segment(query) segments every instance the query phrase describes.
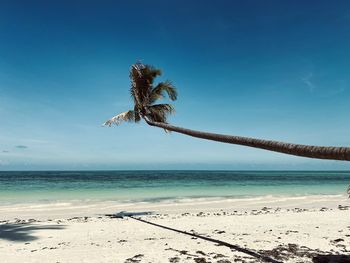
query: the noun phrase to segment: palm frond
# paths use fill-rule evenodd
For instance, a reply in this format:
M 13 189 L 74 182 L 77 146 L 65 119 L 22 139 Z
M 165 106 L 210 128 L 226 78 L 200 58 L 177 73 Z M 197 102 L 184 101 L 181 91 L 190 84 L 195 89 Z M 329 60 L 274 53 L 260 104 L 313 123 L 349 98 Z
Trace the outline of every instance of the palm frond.
M 140 117 L 139 111 L 136 105 L 134 107 L 134 120 L 136 123 L 140 121 L 141 119 L 141 115 Z
M 154 79 L 158 76 L 161 76 L 162 73 L 160 69 L 156 69 L 156 68 L 150 65 L 144 65 L 144 66 L 141 71 L 142 71 L 143 77 L 146 80 L 151 84 L 153 84 Z
M 157 111 L 162 111 L 166 113 L 167 114 L 171 114 L 175 112 L 175 110 L 173 106 L 174 105 L 168 104 L 155 104 L 149 107 L 150 108 L 151 108 Z
M 119 125 L 122 121 L 131 122 L 138 122 L 143 118 L 148 118 L 153 121 L 166 123 L 167 117 L 170 114 L 174 112 L 173 106 L 169 104 L 155 104 L 156 100 L 168 96 L 172 100 L 177 100 L 177 91 L 170 81 L 162 82 L 155 86 L 153 84 L 156 77 L 161 75 L 161 70 L 149 65 L 138 62 L 131 66 L 130 71 L 130 77 L 131 83 L 130 92 L 134 102 L 134 109 L 115 116 L 103 124 L 110 126 L 113 124 Z
M 137 104 L 141 105 L 141 101 L 142 97 L 140 91 L 142 84 L 139 79 L 142 78 L 142 72 L 141 72 L 143 65 L 144 64 L 138 63 L 131 65 L 130 74 L 131 85 L 130 92 L 132 98 L 133 98 L 135 105 Z
M 129 110 L 129 111 L 124 112 L 117 115 L 106 121 L 103 125 L 106 126 L 110 126 L 113 124 L 118 125 L 122 122 L 124 121 L 127 122 L 131 122 L 135 121 L 135 113 L 133 110 Z M 139 116 L 138 117 L 139 119 Z
M 147 107 L 148 111 L 147 117 L 156 122 L 161 122 L 166 123 L 167 116 L 170 114 L 174 113 L 175 111 L 173 106 L 169 104 L 158 104 Z
M 165 97 L 165 93 L 167 93 L 167 94 L 172 101 L 173 99 L 173 101 L 177 99 L 177 91 L 170 81 L 166 81 L 164 82 L 160 82 L 157 86 L 153 88 L 150 94 L 149 101 L 150 104 L 153 104 L 156 100 L 161 99 Z
M 151 121 L 156 122 L 166 123 L 166 115 L 165 113 L 161 111 L 157 111 L 153 109 L 150 109 L 149 113 L 147 115 L 147 119 L 148 117 Z
M 146 103 L 147 99 L 153 88 L 153 84 L 154 80 L 157 76 L 161 75 L 161 70 L 157 69 L 150 65 L 145 65 L 141 63 L 137 63 L 132 65 L 130 72 L 131 86 L 131 95 L 134 99 L 134 102 L 140 106 Z

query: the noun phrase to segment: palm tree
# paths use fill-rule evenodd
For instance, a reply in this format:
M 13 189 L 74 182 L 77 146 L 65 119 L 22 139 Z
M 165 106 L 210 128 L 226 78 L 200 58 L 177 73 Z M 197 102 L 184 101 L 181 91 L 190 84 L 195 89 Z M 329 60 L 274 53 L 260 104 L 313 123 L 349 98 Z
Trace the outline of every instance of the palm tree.
M 172 131 L 199 138 L 209 140 L 252 147 L 293 155 L 305 157 L 322 159 L 345 160 L 350 161 L 350 147 L 314 146 L 297 144 L 268 140 L 237 136 L 224 135 L 193 130 L 179 127 L 168 124 L 166 120 L 168 115 L 174 112 L 174 107 L 170 104 L 156 104 L 157 100 L 164 98 L 166 93 L 172 101 L 177 100 L 177 91 L 170 81 L 161 82 L 154 87 L 154 81 L 156 77 L 161 75 L 161 71 L 152 66 L 139 63 L 133 64 L 130 71 L 131 87 L 130 91 L 134 102 L 134 109 L 119 114 L 108 120 L 103 124 L 110 126 L 113 124 L 119 125 L 122 121 L 133 122 L 138 122 L 143 118 L 148 125 L 162 128 L 166 131 Z

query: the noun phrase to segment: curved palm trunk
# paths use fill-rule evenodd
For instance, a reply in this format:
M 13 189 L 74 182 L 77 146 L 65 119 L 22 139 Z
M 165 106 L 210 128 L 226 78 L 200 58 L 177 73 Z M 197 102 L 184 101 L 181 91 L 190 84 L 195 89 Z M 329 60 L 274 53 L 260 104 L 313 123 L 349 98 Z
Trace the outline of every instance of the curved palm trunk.
M 174 126 L 169 124 L 157 122 L 153 122 L 144 117 L 144 119 L 149 125 L 159 127 L 167 130 L 184 134 L 194 137 L 209 140 L 227 143 L 247 146 L 257 148 L 293 155 L 305 157 L 322 159 L 343 160 L 350 161 L 350 147 L 331 147 L 315 146 L 295 144 L 268 140 L 258 139 L 246 137 L 225 135 L 198 131 Z

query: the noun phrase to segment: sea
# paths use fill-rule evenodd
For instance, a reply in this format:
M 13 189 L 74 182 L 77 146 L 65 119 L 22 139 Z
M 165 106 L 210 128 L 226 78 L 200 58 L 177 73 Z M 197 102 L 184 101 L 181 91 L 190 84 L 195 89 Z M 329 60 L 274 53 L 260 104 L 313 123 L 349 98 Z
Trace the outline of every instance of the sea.
M 260 196 L 297 196 L 320 195 L 346 195 L 347 188 L 350 183 L 350 171 L 201 171 L 148 171 L 9 171 L 0 171 L 0 205 L 4 205 L 24 203 L 35 203 L 42 202 L 47 203 L 67 200 L 84 201 L 105 201 L 130 202 L 150 202 L 173 201 L 185 199 L 208 198 L 248 198 Z

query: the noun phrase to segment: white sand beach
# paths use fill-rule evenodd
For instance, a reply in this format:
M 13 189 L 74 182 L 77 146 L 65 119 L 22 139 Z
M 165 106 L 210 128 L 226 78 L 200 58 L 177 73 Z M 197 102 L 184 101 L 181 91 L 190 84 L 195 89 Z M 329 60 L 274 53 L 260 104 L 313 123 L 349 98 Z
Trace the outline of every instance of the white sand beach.
M 336 196 L 282 197 L 266 197 L 246 199 L 203 199 L 174 202 L 119 204 L 111 203 L 82 205 L 72 204 L 41 205 L 4 207 L 0 207 L 0 254 L 2 263 L 33 262 L 199 262 L 215 262 L 219 263 L 238 262 L 350 262 L 350 203 L 347 196 Z M 120 218 L 111 218 L 103 214 L 111 214 L 120 211 L 144 212 L 149 211 L 154 214 L 139 216 L 144 220 L 161 225 L 229 243 L 233 248 L 145 223 L 128 217 Z M 265 260 L 258 257 L 265 256 Z
M 253 0 L 249 1 L 50 1 L 0 0 L 0 263 L 350 263 L 350 0 L 334 1 Z

